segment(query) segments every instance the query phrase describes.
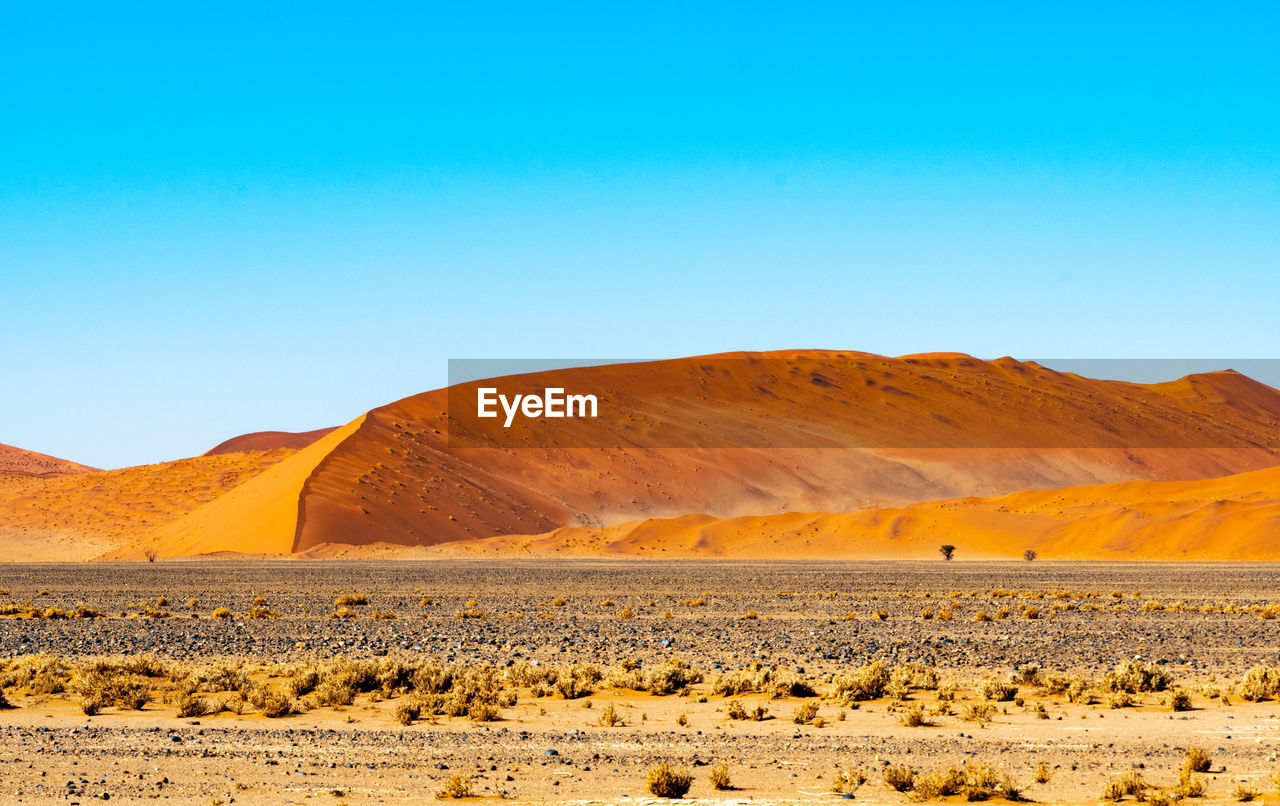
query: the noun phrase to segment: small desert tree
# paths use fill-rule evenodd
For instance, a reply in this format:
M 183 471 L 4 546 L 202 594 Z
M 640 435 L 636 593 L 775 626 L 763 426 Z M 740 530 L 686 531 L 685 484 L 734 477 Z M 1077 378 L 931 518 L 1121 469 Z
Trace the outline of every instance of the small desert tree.
M 949 561 L 953 559 L 956 547 L 951 544 L 944 544 L 938 549 L 945 560 Z
M 1023 555 L 1023 559 L 1029 562 L 1037 559 L 1038 553 L 1033 549 L 1026 549 Z

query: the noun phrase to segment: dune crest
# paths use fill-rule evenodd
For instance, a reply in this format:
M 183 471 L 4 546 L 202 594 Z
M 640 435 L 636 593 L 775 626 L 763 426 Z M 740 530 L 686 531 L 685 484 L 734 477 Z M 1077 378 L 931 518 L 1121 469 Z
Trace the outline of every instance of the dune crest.
M 96 468 L 9 445 L 0 443 L 0 474 L 32 475 L 37 476 L 55 474 L 82 473 L 96 472 Z
M 249 433 L 230 438 L 202 454 L 206 456 L 249 451 L 264 451 L 285 448 L 292 450 L 301 450 L 334 431 L 337 427 L 329 427 L 303 432 L 266 431 Z

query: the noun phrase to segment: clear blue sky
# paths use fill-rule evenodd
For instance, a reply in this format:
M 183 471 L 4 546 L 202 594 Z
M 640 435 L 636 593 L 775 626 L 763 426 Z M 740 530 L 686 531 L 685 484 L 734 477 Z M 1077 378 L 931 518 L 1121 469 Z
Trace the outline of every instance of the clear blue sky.
M 0 441 L 109 468 L 192 455 L 237 432 L 337 425 L 374 406 L 445 383 L 448 357 L 662 357 L 738 349 L 829 347 L 889 353 L 955 349 L 986 357 L 1274 357 L 1280 333 L 1280 4 L 1260 3 L 809 3 L 351 4 L 8 3 L 0 17 Z

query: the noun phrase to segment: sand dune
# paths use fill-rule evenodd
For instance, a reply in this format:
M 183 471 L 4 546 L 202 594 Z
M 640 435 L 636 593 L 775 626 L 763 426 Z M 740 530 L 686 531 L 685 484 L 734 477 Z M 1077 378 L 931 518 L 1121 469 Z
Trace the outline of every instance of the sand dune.
M 511 378 L 519 389 L 552 385 L 597 391 L 607 415 L 591 420 L 515 424 L 504 433 L 499 422 L 457 417 L 475 385 L 421 394 L 373 411 L 307 481 L 294 551 L 343 542 L 425 545 L 497 535 L 542 533 L 563 526 L 598 526 L 699 512 L 718 517 L 791 511 L 848 511 L 966 495 L 989 496 L 1026 489 L 1137 479 L 1192 479 L 1218 476 L 1280 464 L 1275 447 L 1280 430 L 1280 393 L 1232 372 L 1217 373 L 1151 386 L 1089 379 L 1007 359 L 987 363 L 966 356 L 936 355 L 891 359 L 854 353 L 793 353 L 720 356 L 567 370 Z
M 42 477 L 12 475 L 0 478 L 0 553 L 6 561 L 91 559 L 201 507 L 287 456 L 288 450 L 193 458 L 159 464 L 104 471 Z
M 360 426 L 364 418 L 359 418 L 267 469 L 208 504 L 166 524 L 107 554 L 106 558 L 136 558 L 153 549 L 162 556 L 178 556 L 230 552 L 249 554 L 282 554 L 291 551 L 292 536 L 299 527 L 304 513 L 299 504 L 307 479 L 344 439 Z
M 788 512 L 847 512 L 962 496 L 991 496 L 1017 491 L 1137 479 L 1156 480 L 1207 478 L 1276 465 L 1280 393 L 1232 372 L 1212 373 L 1154 386 L 1093 380 L 1007 359 L 989 362 L 952 354 L 890 359 L 855 353 L 796 352 L 718 356 L 539 373 L 503 380 L 504 385 L 531 390 L 552 385 L 597 392 L 606 415 L 593 420 L 502 424 L 462 417 L 475 385 L 428 392 L 374 410 L 219 501 L 148 538 L 165 555 L 217 550 L 287 553 L 340 545 L 428 546 L 509 534 L 540 534 L 564 527 L 600 527 L 698 512 L 714 519 Z
M 96 469 L 85 465 L 0 443 L 0 474 L 32 475 L 37 476 L 41 475 L 94 472 Z
M 1172 560 L 1280 560 L 1280 467 L 1215 479 L 1174 482 L 1127 482 L 1018 493 L 992 498 L 968 498 L 849 513 L 799 513 L 719 519 L 703 515 L 641 521 L 604 528 L 567 528 L 536 536 L 506 536 L 439 547 L 448 553 L 516 555 L 773 558 L 939 558 L 938 547 L 946 542 L 957 546 L 957 557 L 973 559 L 1015 559 L 1031 548 L 1043 559 Z
M 334 431 L 336 427 L 330 427 L 303 432 L 264 431 L 245 434 L 226 440 L 205 453 L 206 456 L 249 451 L 266 451 L 287 448 L 293 450 L 301 450 Z
M 1208 373 L 1152 385 L 1095 380 L 1011 359 L 984 361 L 951 353 L 893 359 L 859 353 L 793 351 L 784 353 L 738 354 L 543 372 L 501 379 L 504 391 L 536 391 L 551 385 L 599 395 L 601 415 L 595 419 L 515 421 L 510 428 L 472 416 L 476 383 L 424 393 L 378 408 L 285 457 L 227 460 L 254 463 L 255 470 L 198 498 L 181 493 L 153 513 L 118 505 L 104 523 L 132 522 L 129 529 L 89 525 L 102 502 L 66 494 L 58 506 L 25 509 L 26 529 L 111 535 L 110 557 L 136 557 L 151 549 L 168 556 L 230 551 L 255 554 L 334 553 L 342 546 L 431 547 L 509 535 L 543 535 L 558 531 L 589 544 L 669 551 L 696 532 L 700 551 L 804 553 L 808 541 L 841 523 L 883 536 L 861 518 L 876 518 L 904 534 L 921 532 L 919 502 L 1118 482 L 1208 479 L 1280 465 L 1280 392 L 1232 372 Z M 156 470 L 146 483 L 174 491 L 198 482 L 181 476 L 179 462 L 173 472 Z M 1013 551 L 993 530 L 990 552 Z M 97 498 L 114 500 L 122 494 L 104 483 Z M 901 541 L 884 545 L 911 555 L 914 544 Z M 723 532 L 744 516 L 742 536 Z M 978 535 L 976 521 L 953 525 Z M 953 527 L 934 515 L 933 531 Z M 932 553 L 931 537 L 917 550 Z M 547 549 L 542 538 L 524 544 Z

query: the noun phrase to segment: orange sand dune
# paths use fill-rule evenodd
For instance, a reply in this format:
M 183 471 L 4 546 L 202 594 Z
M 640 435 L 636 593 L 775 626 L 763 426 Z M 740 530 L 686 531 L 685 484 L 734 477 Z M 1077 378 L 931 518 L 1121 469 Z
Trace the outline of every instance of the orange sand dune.
M 0 474 L 39 475 L 94 472 L 96 469 L 85 465 L 0 443 Z
M 505 535 L 537 535 L 568 527 L 598 528 L 689 516 L 708 525 L 741 516 L 776 517 L 789 512 L 846 512 L 832 518 L 891 517 L 887 513 L 924 501 L 1133 480 L 1163 481 L 1213 478 L 1280 464 L 1280 392 L 1232 372 L 1209 373 L 1151 385 L 1095 380 L 1007 358 L 987 362 L 954 353 L 893 358 L 851 352 L 791 351 L 782 353 L 747 353 L 531 373 L 420 394 L 374 410 L 269 466 L 256 473 L 201 497 L 186 494 L 180 472 L 156 471 L 147 481 L 175 498 L 143 516 L 133 515 L 129 530 L 94 525 L 94 506 L 122 513 L 121 493 L 108 484 L 88 499 L 69 494 L 38 511 L 0 490 L 3 512 L 23 508 L 27 530 L 110 536 L 107 557 L 135 557 L 152 550 L 168 556 L 221 552 L 284 554 L 348 545 L 437 546 Z M 549 385 L 600 397 L 598 418 L 503 422 L 474 417 L 476 387 L 499 384 L 505 393 L 539 391 Z M 786 557 L 793 549 L 783 540 L 776 551 Z M 739 550 L 754 544 L 725 540 Z M 637 537 L 636 552 L 651 550 Z
M 201 507 L 290 454 L 287 450 L 184 459 L 160 464 L 53 477 L 11 476 L 0 480 L 0 554 L 6 561 L 90 559 Z
M 700 512 L 719 517 L 787 511 L 843 511 L 963 495 L 991 495 L 1027 489 L 1132 479 L 1204 478 L 1279 464 L 1280 393 L 1234 373 L 1216 373 L 1156 386 L 1093 380 L 1007 359 L 986 362 L 960 355 L 890 359 L 853 353 L 794 353 L 721 356 L 564 370 L 507 379 L 519 389 L 553 386 L 598 392 L 607 416 L 585 420 L 514 424 L 504 432 L 499 421 L 459 417 L 476 384 L 414 396 L 370 412 L 363 423 L 307 481 L 294 551 L 337 542 L 424 545 L 503 534 L 539 533 L 563 526 L 598 525 Z
M 471 554 L 669 557 L 818 558 L 937 558 L 940 544 L 954 544 L 959 558 L 1021 558 L 1025 549 L 1035 549 L 1041 559 L 1180 560 L 1280 561 L 1280 471 L 1279 467 L 1215 479 L 1174 482 L 1139 481 L 1023 492 L 992 498 L 969 498 L 839 514 L 802 513 L 717 519 L 702 515 L 628 523 L 606 528 L 567 528 L 536 536 L 507 536 L 441 546 L 441 550 Z
M 363 421 L 362 417 L 331 433 L 267 469 L 208 504 L 141 536 L 127 545 L 115 549 L 104 556 L 110 559 L 136 558 L 153 549 L 162 556 L 178 556 L 227 552 L 250 554 L 266 553 L 273 554 L 288 553 L 291 537 L 300 525 L 299 520 L 305 514 L 299 504 L 306 480 Z
M 218 550 L 257 553 L 306 552 L 321 546 L 382 544 L 428 546 L 508 534 L 539 534 L 568 526 L 604 526 L 698 512 L 717 518 L 786 512 L 851 511 L 962 496 L 991 496 L 1017 491 L 1137 479 L 1158 480 L 1208 478 L 1280 464 L 1280 393 L 1232 372 L 1209 373 L 1155 386 L 1089 379 L 1010 359 L 987 362 L 952 353 L 892 359 L 858 353 L 796 352 L 739 354 L 544 372 L 501 379 L 505 391 L 530 391 L 549 386 L 599 394 L 601 414 L 597 419 L 502 423 L 472 417 L 476 383 L 430 392 L 377 408 L 206 508 L 148 537 L 148 545 L 168 555 Z
M 293 450 L 301 450 L 334 431 L 336 427 L 328 427 L 305 432 L 262 431 L 245 434 L 226 440 L 205 453 L 206 456 L 248 451 L 265 451 L 286 448 Z

